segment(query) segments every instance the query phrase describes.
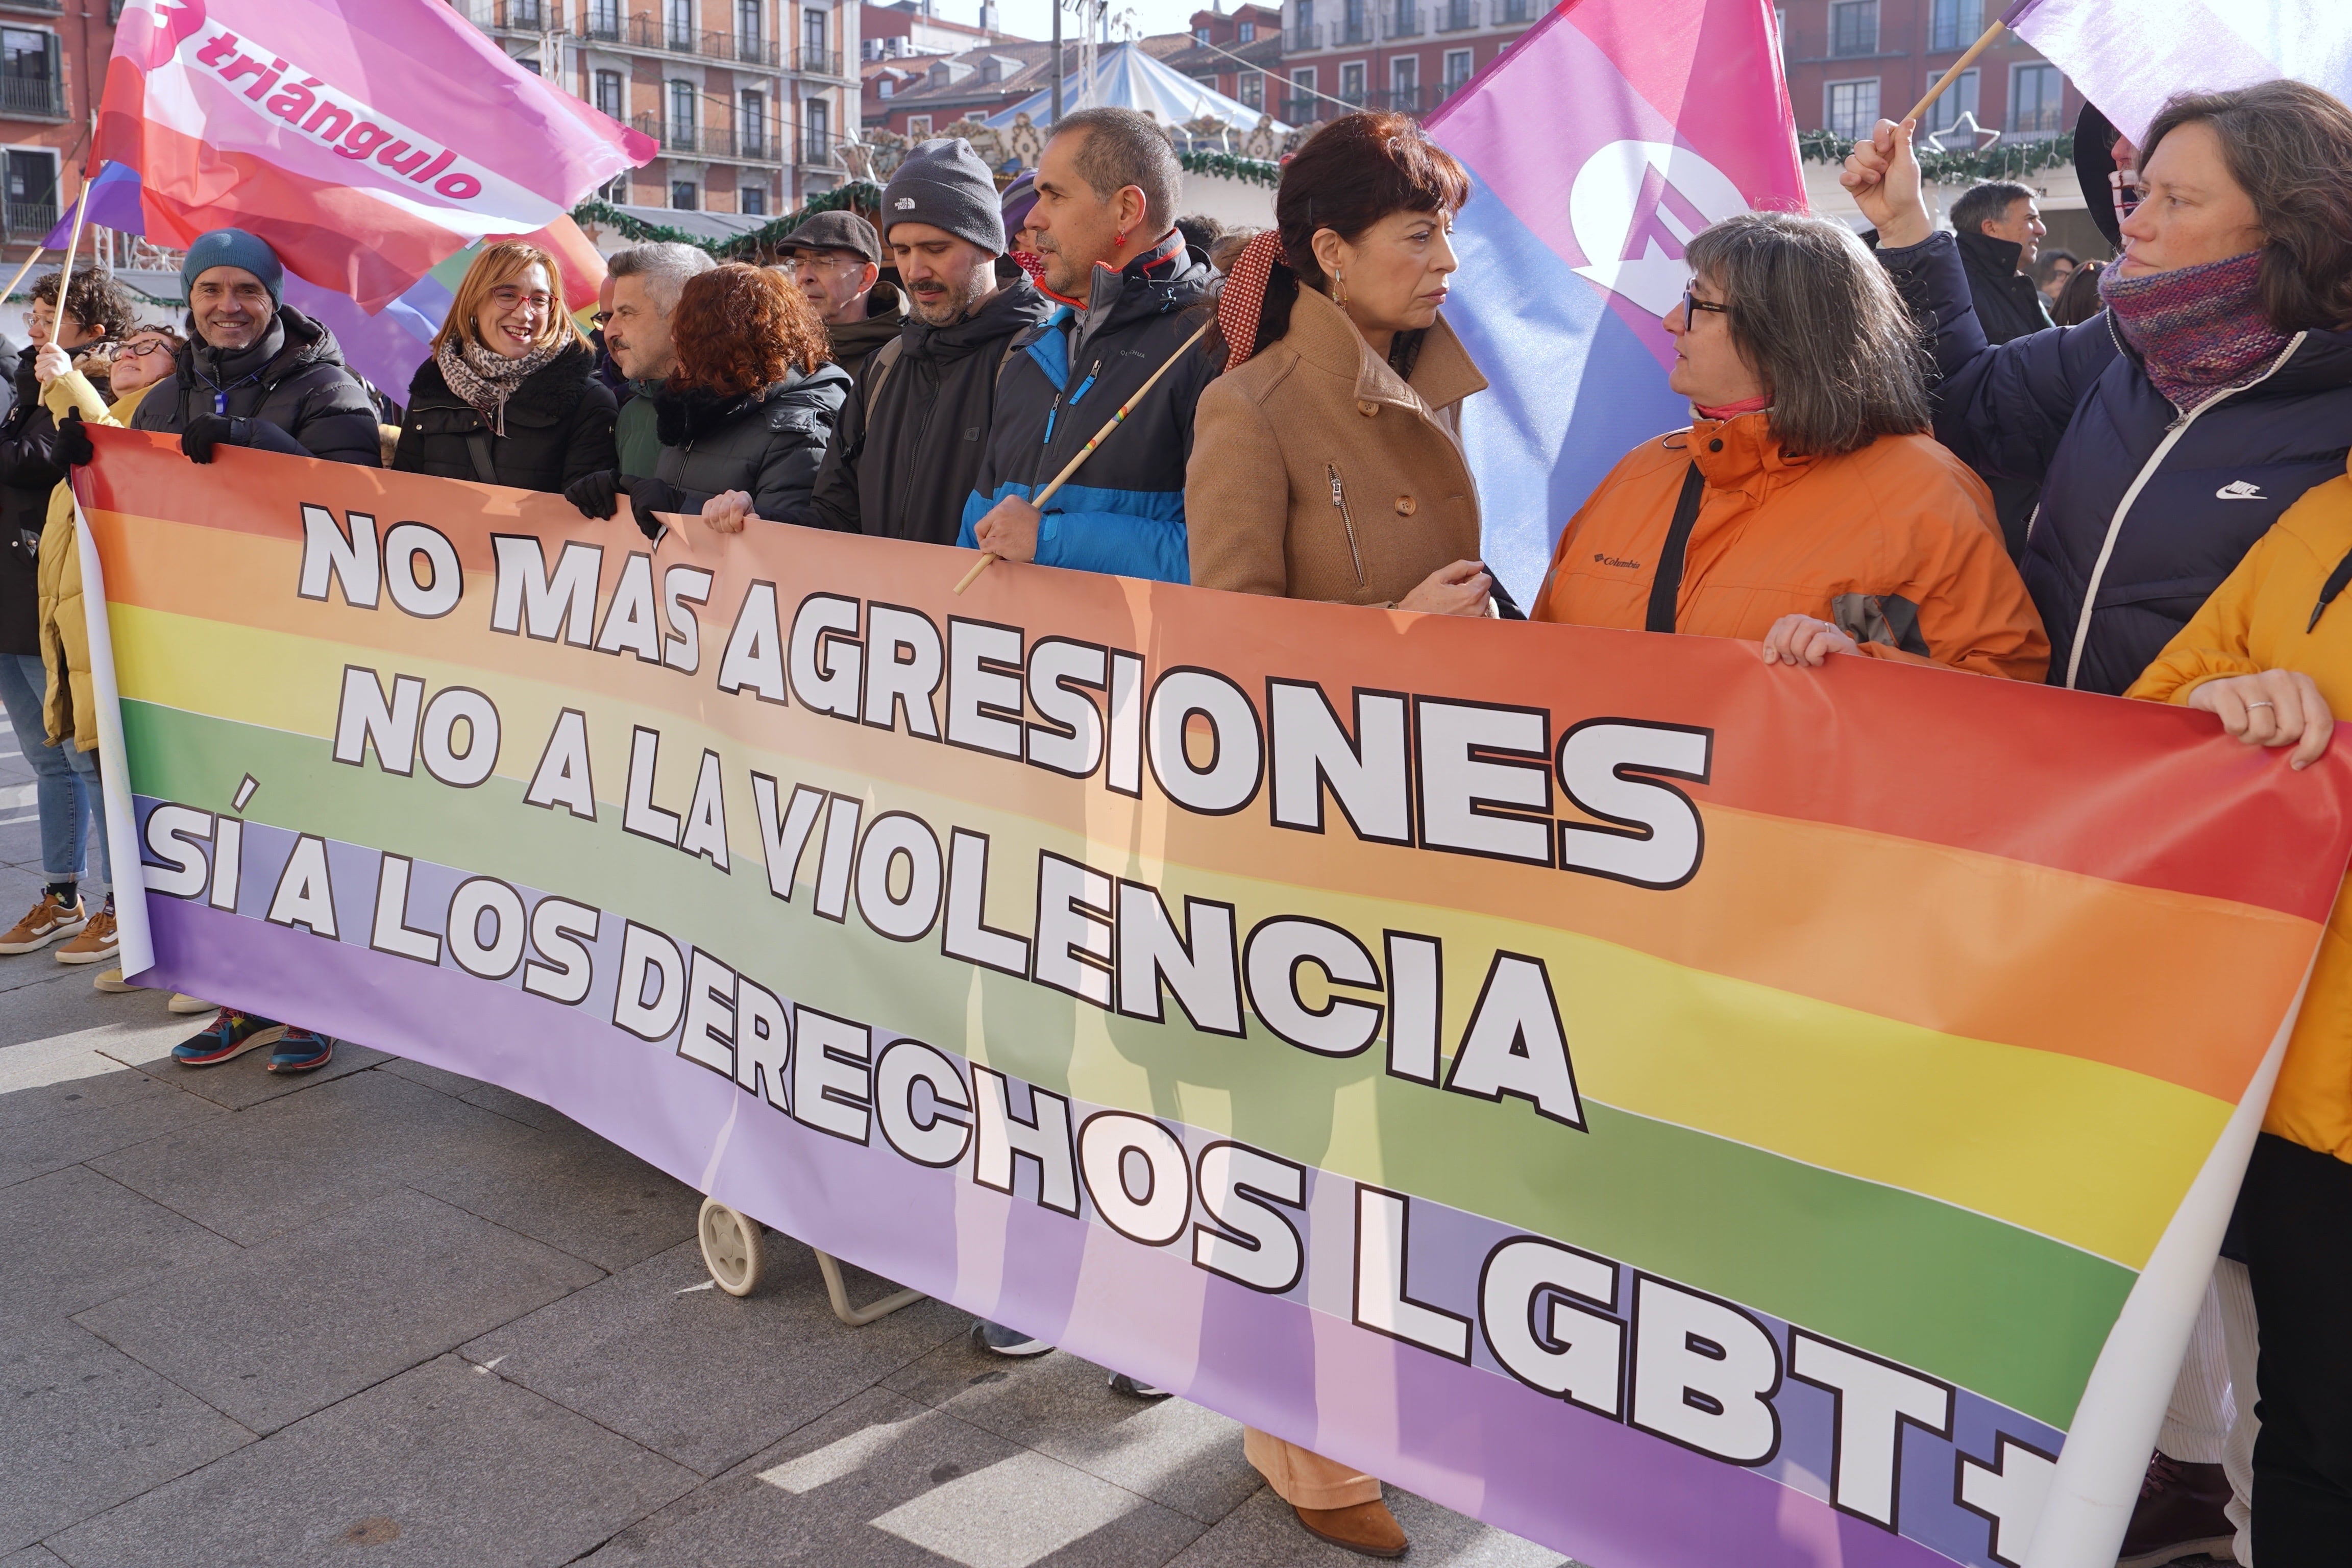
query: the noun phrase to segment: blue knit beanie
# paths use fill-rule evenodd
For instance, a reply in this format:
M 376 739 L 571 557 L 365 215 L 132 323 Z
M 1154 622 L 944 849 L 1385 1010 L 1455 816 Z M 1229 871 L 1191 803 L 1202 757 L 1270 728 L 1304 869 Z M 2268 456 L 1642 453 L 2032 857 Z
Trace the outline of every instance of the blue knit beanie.
M 225 266 L 238 268 L 253 274 L 265 287 L 275 309 L 281 304 L 282 266 L 268 243 L 248 231 L 233 227 L 213 229 L 198 237 L 190 246 L 180 274 L 184 293 L 192 291 L 193 284 L 206 269 Z

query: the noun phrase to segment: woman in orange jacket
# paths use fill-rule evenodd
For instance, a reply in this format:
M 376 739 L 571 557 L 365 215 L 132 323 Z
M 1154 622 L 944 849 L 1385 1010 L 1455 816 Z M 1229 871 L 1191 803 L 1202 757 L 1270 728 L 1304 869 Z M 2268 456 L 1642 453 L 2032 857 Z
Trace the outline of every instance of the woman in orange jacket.
M 2049 641 L 2004 545 L 1984 483 L 1931 437 L 1916 333 L 1885 273 L 1842 225 L 1798 215 L 1761 212 L 1734 217 L 1703 231 L 1687 249 L 1694 281 L 1663 321 L 1678 350 L 1668 384 L 1694 403 L 1695 424 L 1635 448 L 1598 488 L 1564 531 L 1532 615 L 1534 620 L 1757 640 L 1766 661 L 1817 666 L 1837 652 L 2040 681 L 2047 667 Z
M 2352 898 L 2340 894 L 2326 930 L 2242 1187 L 2231 1234 L 2249 1274 L 2259 1331 L 2259 1431 L 2252 1448 L 2252 1559 L 2269 1568 L 2341 1563 L 2352 1538 Z M 2249 744 L 2290 749 L 2282 763 L 2300 769 L 2319 759 L 2334 737 L 2335 712 L 2352 712 L 2352 477 L 2339 477 L 2310 489 L 2274 523 L 2126 694 L 2215 712 L 2226 732 Z

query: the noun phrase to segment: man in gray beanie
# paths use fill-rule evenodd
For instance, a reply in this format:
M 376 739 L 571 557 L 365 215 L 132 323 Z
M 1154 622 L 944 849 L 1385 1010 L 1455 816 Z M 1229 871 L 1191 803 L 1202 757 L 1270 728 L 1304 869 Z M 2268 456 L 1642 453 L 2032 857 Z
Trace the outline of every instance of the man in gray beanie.
M 1000 289 L 994 267 L 1005 245 L 994 180 L 967 142 L 936 138 L 915 147 L 882 195 L 880 228 L 911 307 L 906 324 L 857 371 L 857 388 L 839 416 L 810 501 L 783 521 L 939 543 L 953 542 L 963 500 L 971 489 L 994 415 L 996 379 L 1017 335 L 1045 320 L 1049 308 L 1024 276 Z

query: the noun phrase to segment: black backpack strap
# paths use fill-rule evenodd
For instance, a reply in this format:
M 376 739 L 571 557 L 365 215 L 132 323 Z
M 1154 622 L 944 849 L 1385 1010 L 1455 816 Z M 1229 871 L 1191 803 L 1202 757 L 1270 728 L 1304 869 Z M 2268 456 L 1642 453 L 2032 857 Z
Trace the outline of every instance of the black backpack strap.
M 1705 478 L 1695 461 L 1688 467 L 1668 531 L 1656 565 L 1647 607 L 1645 630 L 1670 633 L 1675 631 L 1679 592 L 1685 571 L 1686 548 L 1697 517 L 1705 488 Z
M 478 427 L 465 436 L 465 443 L 477 479 L 485 484 L 497 485 L 500 483 L 491 455 L 491 434 L 486 427 Z

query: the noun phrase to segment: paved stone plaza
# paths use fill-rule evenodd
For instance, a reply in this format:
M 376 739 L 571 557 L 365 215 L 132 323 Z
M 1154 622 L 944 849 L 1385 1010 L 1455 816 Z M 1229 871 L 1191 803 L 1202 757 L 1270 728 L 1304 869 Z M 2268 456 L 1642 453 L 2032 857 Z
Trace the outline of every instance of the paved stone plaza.
M 1307 1539 L 1244 1460 L 1236 1424 L 1180 1399 L 1149 1404 L 1110 1393 L 1102 1370 L 1062 1353 L 1013 1363 L 970 1348 L 967 1314 L 931 1301 L 855 1331 L 831 1316 L 811 1252 L 771 1235 L 769 1282 L 746 1300 L 710 1289 L 692 1235 L 698 1194 L 554 1112 L 499 1089 L 352 1045 L 308 1078 L 273 1078 L 262 1051 L 200 1073 L 163 1059 L 203 1019 L 170 1016 L 159 993 L 104 996 L 47 952 L 0 959 L 0 1568 L 266 1568 L 299 1563 L 749 1568 L 749 1564 L 1238 1568 L 1363 1563 Z M 1424 1568 L 1550 1568 L 1559 1555 L 1391 1490 Z M 38 895 L 37 829 L 15 737 L 0 729 L 0 902 L 11 921 Z M 850 1270 L 859 1300 L 886 1288 Z

